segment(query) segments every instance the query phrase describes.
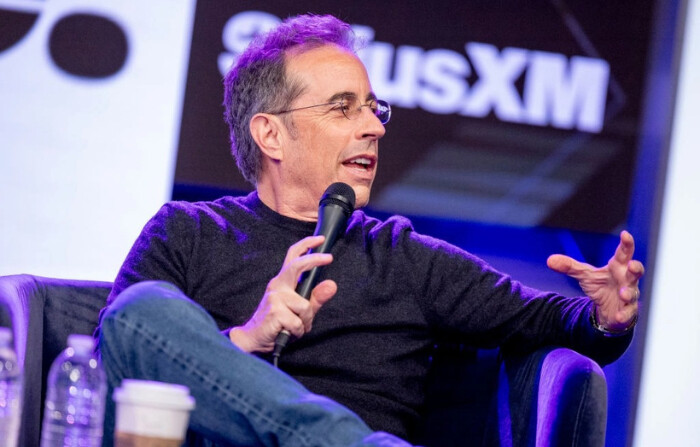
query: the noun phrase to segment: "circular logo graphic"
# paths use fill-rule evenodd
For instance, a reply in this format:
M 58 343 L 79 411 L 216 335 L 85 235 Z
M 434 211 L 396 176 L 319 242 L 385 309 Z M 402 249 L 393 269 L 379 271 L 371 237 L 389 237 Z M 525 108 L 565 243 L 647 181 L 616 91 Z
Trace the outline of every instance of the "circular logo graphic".
M 5 2 L 0 1 L 0 52 L 3 52 L 21 40 L 30 30 L 40 15 L 41 4 L 34 4 L 34 7 L 30 7 L 29 3 L 23 8 L 10 8 L 10 5 L 4 5 Z
M 90 78 L 104 78 L 115 74 L 124 66 L 128 52 L 128 44 L 127 37 L 121 27 L 113 21 L 105 17 L 86 14 L 72 14 L 63 17 L 54 24 L 49 39 L 49 50 L 54 63 L 62 70 L 72 75 Z
M 49 52 L 54 63 L 58 68 L 68 74 L 79 77 L 96 79 L 109 77 L 120 71 L 125 64 L 128 54 L 128 41 L 126 33 L 119 24 L 110 18 L 89 13 L 70 13 L 62 17 L 52 25 L 48 41 Z M 45 2 L 29 1 L 23 2 L 4 0 L 0 0 L 0 53 L 16 44 L 29 34 L 40 15 Z

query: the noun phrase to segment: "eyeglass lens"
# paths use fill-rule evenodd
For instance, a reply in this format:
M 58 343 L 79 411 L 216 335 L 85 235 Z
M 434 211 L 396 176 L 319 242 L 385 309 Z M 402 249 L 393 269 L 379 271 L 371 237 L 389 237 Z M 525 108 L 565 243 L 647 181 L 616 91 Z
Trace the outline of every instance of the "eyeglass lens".
M 342 103 L 342 110 L 346 117 L 351 120 L 358 117 L 363 107 L 368 107 L 380 121 L 382 124 L 386 124 L 389 120 L 391 115 L 391 107 L 386 101 L 380 100 L 372 100 L 366 104 L 359 104 L 359 100 L 353 96 L 343 98 Z

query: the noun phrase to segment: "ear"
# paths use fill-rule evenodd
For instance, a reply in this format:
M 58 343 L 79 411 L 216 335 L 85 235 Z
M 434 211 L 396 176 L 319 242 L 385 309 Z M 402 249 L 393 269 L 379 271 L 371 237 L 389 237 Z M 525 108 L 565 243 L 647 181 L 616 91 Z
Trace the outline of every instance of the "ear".
M 252 137 L 263 153 L 263 154 L 272 159 L 278 161 L 283 158 L 282 144 L 284 137 L 282 130 L 283 125 L 277 116 L 264 113 L 258 113 L 253 116 L 249 126 Z

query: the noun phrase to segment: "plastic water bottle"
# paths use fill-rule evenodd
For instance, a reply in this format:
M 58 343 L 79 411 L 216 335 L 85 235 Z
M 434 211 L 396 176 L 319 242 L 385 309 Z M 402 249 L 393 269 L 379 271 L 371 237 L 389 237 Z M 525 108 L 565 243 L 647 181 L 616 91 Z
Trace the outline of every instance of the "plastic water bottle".
M 94 341 L 91 336 L 73 334 L 68 337 L 68 347 L 56 358 L 49 371 L 41 441 L 41 447 L 100 447 L 102 442 L 106 386 L 106 377 L 100 363 L 93 353 Z
M 12 331 L 8 328 L 4 327 L 0 327 L 0 440 L 3 446 L 9 447 L 13 447 L 17 446 L 21 416 L 22 390 L 22 376 L 13 344 L 12 335 Z

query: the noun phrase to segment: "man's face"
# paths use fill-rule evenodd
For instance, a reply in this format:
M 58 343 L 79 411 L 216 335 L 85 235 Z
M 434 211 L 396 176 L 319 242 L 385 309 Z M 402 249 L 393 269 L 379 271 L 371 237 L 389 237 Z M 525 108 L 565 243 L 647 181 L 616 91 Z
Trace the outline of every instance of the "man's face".
M 368 203 L 372 184 L 376 173 L 378 154 L 378 141 L 385 133 L 384 127 L 368 107 L 364 107 L 355 119 L 349 120 L 335 104 L 305 109 L 292 112 L 290 117 L 293 124 L 282 164 L 285 188 L 294 194 L 295 199 L 316 209 L 320 198 L 327 187 L 333 182 L 345 182 L 354 189 L 356 196 L 356 207 L 362 207 Z M 297 54 L 287 55 L 286 76 L 304 85 L 304 92 L 290 104 L 290 109 L 339 101 L 341 95 L 355 95 L 359 100 L 358 104 L 365 104 L 374 97 L 365 68 L 356 56 L 335 46 L 324 46 Z

